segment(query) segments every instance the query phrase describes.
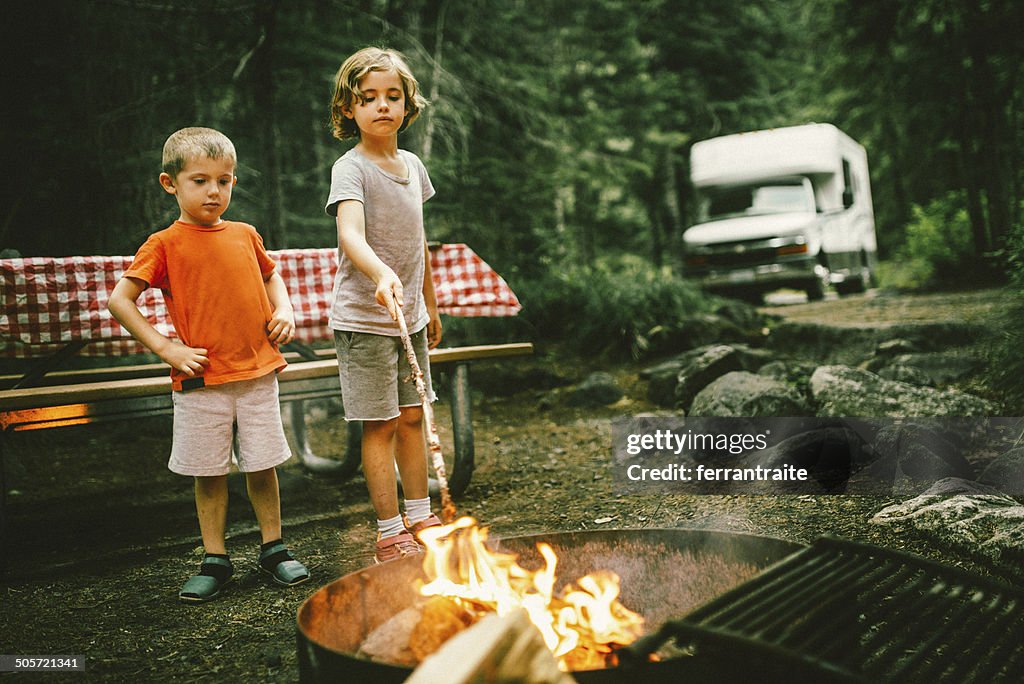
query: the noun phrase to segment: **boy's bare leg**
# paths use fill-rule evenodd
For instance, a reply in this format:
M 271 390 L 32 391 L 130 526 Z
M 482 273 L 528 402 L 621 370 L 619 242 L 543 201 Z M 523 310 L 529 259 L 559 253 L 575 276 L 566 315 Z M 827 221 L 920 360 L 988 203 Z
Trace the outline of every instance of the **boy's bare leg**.
M 275 468 L 245 473 L 247 490 L 251 504 L 260 527 L 263 543 L 282 539 L 282 533 L 279 484 Z
M 226 554 L 225 534 L 228 499 L 227 474 L 219 476 L 198 476 L 194 478 L 194 486 L 197 512 L 203 544 L 206 553 L 215 554 Z
M 365 421 L 363 425 L 362 448 L 362 465 L 371 501 L 379 520 L 387 520 L 399 515 L 396 479 L 394 469 L 394 452 L 396 429 L 400 419 L 394 419 L 383 421 Z
M 403 491 L 405 499 L 422 499 L 429 496 L 428 473 L 425 438 L 423 431 L 423 409 L 419 406 L 400 408 L 401 415 L 398 419 L 396 439 L 396 460 L 402 480 Z

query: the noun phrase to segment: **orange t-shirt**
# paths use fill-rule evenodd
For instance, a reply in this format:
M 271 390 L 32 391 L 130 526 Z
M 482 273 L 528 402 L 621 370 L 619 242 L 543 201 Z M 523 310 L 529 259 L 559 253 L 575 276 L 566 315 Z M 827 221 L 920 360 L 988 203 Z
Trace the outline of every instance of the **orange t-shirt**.
M 150 236 L 139 250 L 125 275 L 143 280 L 151 287 L 160 288 L 179 339 L 188 346 L 208 349 L 209 364 L 202 374 L 205 386 L 255 378 L 282 368 L 287 365 L 277 346 L 268 340 L 266 326 L 273 313 L 264 282 L 274 273 L 276 265 L 264 248 L 262 239 L 252 225 L 225 220 L 213 227 L 196 226 L 177 221 L 173 225 Z M 178 391 L 187 375 L 173 368 L 171 374 L 173 388 Z

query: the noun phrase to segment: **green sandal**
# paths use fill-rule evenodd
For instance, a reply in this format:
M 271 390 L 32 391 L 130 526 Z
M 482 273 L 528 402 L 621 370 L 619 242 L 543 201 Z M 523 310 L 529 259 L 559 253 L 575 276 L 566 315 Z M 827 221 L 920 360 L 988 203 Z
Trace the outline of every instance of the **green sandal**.
M 230 560 L 209 555 L 204 558 L 199 574 L 191 577 L 183 586 L 178 595 L 180 600 L 187 603 L 205 603 L 218 597 L 222 588 L 232 580 L 233 568 Z M 218 566 L 227 569 L 228 575 L 222 582 L 215 576 L 204 573 Z
M 291 553 L 283 543 L 277 543 L 261 552 L 259 559 L 259 566 L 261 571 L 269 575 L 276 584 L 283 586 L 294 586 L 302 583 L 310 579 L 309 571 L 302 563 L 294 559 Z

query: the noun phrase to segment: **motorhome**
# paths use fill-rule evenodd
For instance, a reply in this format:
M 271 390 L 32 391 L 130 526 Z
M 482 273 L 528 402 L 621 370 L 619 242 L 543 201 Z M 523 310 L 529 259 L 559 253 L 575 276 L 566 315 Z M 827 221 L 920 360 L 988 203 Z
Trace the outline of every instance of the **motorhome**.
M 840 294 L 862 291 L 870 286 L 877 263 L 877 244 L 865 148 L 834 126 L 818 123 L 728 135 L 698 142 L 691 147 L 691 180 L 697 196 L 698 222 L 683 233 L 685 272 L 709 290 L 759 299 L 769 291 L 785 288 L 805 291 L 809 300 L 822 299 L 830 285 Z

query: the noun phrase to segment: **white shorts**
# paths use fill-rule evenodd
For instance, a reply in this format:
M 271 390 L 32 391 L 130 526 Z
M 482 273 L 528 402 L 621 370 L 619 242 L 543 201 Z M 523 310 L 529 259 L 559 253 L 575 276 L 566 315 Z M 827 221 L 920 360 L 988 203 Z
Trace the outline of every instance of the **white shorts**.
M 265 470 L 285 462 L 292 455 L 282 425 L 276 372 L 258 378 L 209 386 L 200 389 L 172 392 L 174 412 L 172 448 L 168 468 L 175 473 L 191 476 L 215 476 L 227 474 L 230 470 L 235 423 L 237 427 L 238 452 L 236 456 L 239 470 L 249 472 Z

